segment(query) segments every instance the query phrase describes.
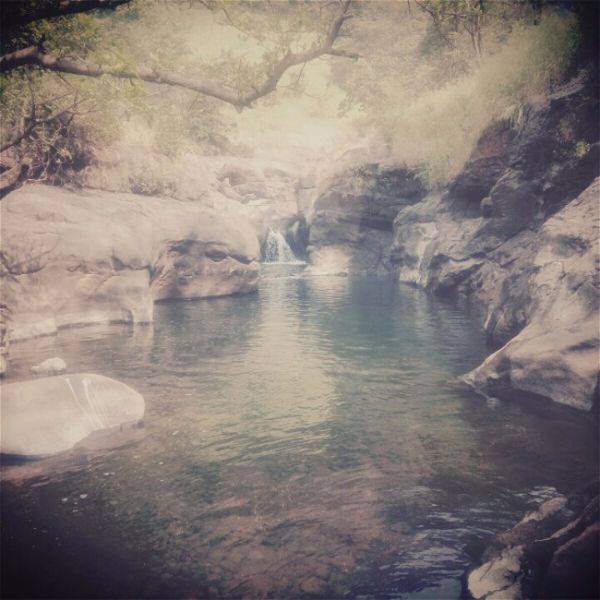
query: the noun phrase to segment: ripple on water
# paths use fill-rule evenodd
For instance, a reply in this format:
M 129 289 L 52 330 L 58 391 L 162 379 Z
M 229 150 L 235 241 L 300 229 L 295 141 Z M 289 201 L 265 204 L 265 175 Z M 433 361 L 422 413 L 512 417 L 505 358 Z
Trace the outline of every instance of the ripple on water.
M 100 451 L 83 447 L 64 456 L 24 465 L 3 466 L 2 506 L 5 591 L 57 597 L 146 597 L 293 596 L 407 598 L 452 598 L 460 595 L 460 575 L 470 559 L 496 531 L 503 530 L 534 505 L 559 492 L 570 490 L 597 470 L 595 427 L 590 420 L 560 409 L 541 411 L 503 401 L 492 406 L 457 389 L 453 378 L 478 364 L 486 354 L 483 333 L 475 320 L 450 303 L 383 280 L 300 276 L 296 267 L 289 278 L 281 267 L 263 278 L 259 295 L 157 305 L 155 326 L 136 328 L 117 326 L 64 330 L 54 337 L 13 344 L 10 379 L 29 377 L 28 368 L 49 356 L 63 356 L 72 371 L 99 372 L 124 381 L 144 394 L 147 404 L 145 427 L 132 438 Z

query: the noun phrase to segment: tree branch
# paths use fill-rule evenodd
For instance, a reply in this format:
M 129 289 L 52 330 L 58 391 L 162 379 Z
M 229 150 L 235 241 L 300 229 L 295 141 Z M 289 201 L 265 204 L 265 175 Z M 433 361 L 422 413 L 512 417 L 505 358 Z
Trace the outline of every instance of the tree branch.
M 27 126 L 22 125 L 14 128 L 9 135 L 8 140 L 0 145 L 0 153 L 16 145 L 26 137 L 38 126 L 42 124 L 46 124 L 58 119 L 78 106 L 83 101 L 76 99 L 72 104 L 65 108 L 55 112 L 44 118 L 37 118 L 33 115 L 29 120 Z
M 145 67 L 135 70 L 117 69 L 59 57 L 45 52 L 37 46 L 31 46 L 0 56 L 0 71 L 4 73 L 19 67 L 36 66 L 47 70 L 70 74 L 97 78 L 106 75 L 124 79 L 138 79 L 151 83 L 164 84 L 188 89 L 207 96 L 213 97 L 233 105 L 239 110 L 251 106 L 254 101 L 274 91 L 285 72 L 291 67 L 311 61 L 323 55 L 343 56 L 349 58 L 357 58 L 357 55 L 332 48 L 344 22 L 351 16 L 347 13 L 351 0 L 339 1 L 340 9 L 323 40 L 306 51 L 295 53 L 289 49 L 286 53 L 274 66 L 270 74 L 262 83 L 243 93 L 217 82 L 183 76 L 176 73 Z
M 360 58 L 360 56 L 358 53 L 348 52 L 343 50 L 333 49 L 332 49 L 326 53 L 329 54 L 329 55 L 343 57 L 356 60 Z
M 30 166 L 28 163 L 18 158 L 6 156 L 0 156 L 0 199 L 14 187 L 17 183 L 26 169 Z
M 98 9 L 109 9 L 114 10 L 119 6 L 129 3 L 132 0 L 48 0 L 45 2 L 39 2 L 34 3 L 30 2 L 12 1 L 3 2 L 2 11 L 3 26 L 7 28 L 22 27 L 39 20 L 60 17 L 93 10 Z

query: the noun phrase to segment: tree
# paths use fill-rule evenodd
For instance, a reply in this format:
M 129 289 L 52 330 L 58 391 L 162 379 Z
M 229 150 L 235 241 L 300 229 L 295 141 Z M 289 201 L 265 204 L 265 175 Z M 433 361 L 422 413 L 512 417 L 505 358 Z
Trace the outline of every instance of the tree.
M 259 99 L 272 93 L 288 70 L 321 57 L 357 57 L 338 45 L 343 25 L 350 17 L 350 0 L 304 3 L 253 3 L 207 0 L 171 0 L 168 4 L 143 0 L 25 0 L 2 4 L 3 28 L 0 89 L 3 105 L 4 130 L 0 143 L 0 168 L 3 172 L 0 193 L 9 189 L 26 173 L 44 176 L 82 162 L 83 149 L 66 144 L 85 119 L 80 118 L 88 111 L 105 111 L 115 95 L 139 109 L 145 83 L 189 91 L 199 97 L 231 105 L 239 111 L 251 107 Z M 265 50 L 259 62 L 244 61 L 232 54 L 224 55 L 223 60 L 198 62 L 185 47 L 165 48 L 153 43 L 147 32 L 139 34 L 132 49 L 128 39 L 137 22 L 157 8 L 177 16 L 187 11 L 208 11 L 247 36 L 256 37 L 265 43 Z M 191 101 L 188 112 L 206 117 L 211 111 L 210 103 Z M 85 79 L 96 84 L 85 85 Z
M 31 23 L 43 19 L 48 19 L 101 9 L 115 10 L 119 6 L 131 2 L 131 0 L 21 0 L 17 2 L 6 2 L 2 4 L 1 9 L 2 21 L 4 30 L 12 30 L 25 27 Z
M 416 0 L 417 5 L 431 17 L 435 31 L 445 42 L 448 46 L 453 47 L 452 37 L 462 29 L 469 35 L 473 50 L 477 57 L 481 57 L 482 49 L 482 26 L 484 14 L 484 0 Z
M 244 90 L 232 88 L 219 82 L 199 77 L 189 77 L 176 72 L 163 70 L 155 66 L 140 66 L 134 69 L 94 64 L 81 60 L 62 57 L 45 50 L 43 42 L 26 46 L 0 56 L 0 72 L 6 73 L 20 67 L 35 67 L 67 74 L 91 77 L 99 77 L 106 75 L 124 79 L 137 79 L 150 83 L 163 84 L 186 88 L 198 93 L 216 98 L 232 105 L 240 110 L 250 106 L 258 99 L 274 91 L 285 72 L 292 67 L 306 63 L 325 55 L 356 58 L 356 55 L 333 47 L 340 33 L 343 23 L 352 16 L 348 11 L 352 0 L 338 0 L 337 4 L 338 8 L 329 26 L 322 36 L 303 51 L 293 51 L 290 46 L 273 64 L 263 80 L 254 82 Z M 98 0 L 84 3 L 96 8 L 101 8 L 104 4 L 113 8 L 129 1 L 123 0 L 119 2 Z M 206 2 L 206 6 L 214 10 L 218 4 Z M 37 19 L 34 14 L 21 20 L 30 19 L 27 24 Z M 225 3 L 221 8 L 229 15 Z M 47 14 L 46 10 L 38 14 Z M 67 7 L 73 3 L 67 2 Z

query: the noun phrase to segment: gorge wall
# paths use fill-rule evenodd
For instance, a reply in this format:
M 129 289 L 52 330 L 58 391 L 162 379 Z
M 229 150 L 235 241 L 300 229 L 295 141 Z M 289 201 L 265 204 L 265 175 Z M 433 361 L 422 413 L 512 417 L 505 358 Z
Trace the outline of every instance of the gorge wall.
M 519 122 L 497 121 L 485 130 L 464 169 L 445 192 L 426 194 L 410 170 L 373 165 L 340 173 L 314 203 L 308 251 L 316 272 L 371 272 L 382 268 L 395 272 L 400 282 L 413 284 L 439 294 L 452 295 L 472 304 L 483 317 L 490 344 L 497 351 L 463 379 L 481 393 L 494 397 L 539 396 L 580 409 L 591 410 L 598 394 L 599 309 L 598 244 L 599 157 L 597 84 L 593 78 L 579 78 L 566 85 L 539 106 L 527 108 Z
M 307 249 L 312 271 L 319 274 L 333 274 L 359 272 L 384 272 L 390 269 L 388 251 L 393 239 L 394 219 L 401 209 L 420 201 L 425 194 L 425 189 L 413 172 L 401 167 L 374 163 L 351 168 L 324 178 L 310 211 L 310 231 Z
M 50 186 L 28 185 L 7 196 L 2 203 L 2 235 L 1 269 L 4 327 L 4 336 L 12 340 L 53 333 L 60 327 L 103 322 L 152 322 L 154 301 L 171 298 L 200 298 L 253 291 L 257 288 L 260 268 L 259 245 L 254 231 L 243 219 L 225 215 L 201 205 L 164 198 L 90 190 L 71 191 Z

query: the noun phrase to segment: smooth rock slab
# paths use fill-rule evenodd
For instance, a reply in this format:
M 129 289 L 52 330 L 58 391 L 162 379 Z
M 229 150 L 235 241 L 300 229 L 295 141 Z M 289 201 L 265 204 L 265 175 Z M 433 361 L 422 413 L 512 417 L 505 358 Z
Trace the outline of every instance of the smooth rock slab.
M 153 322 L 153 302 L 173 298 L 202 298 L 255 291 L 258 287 L 260 251 L 257 235 L 240 215 L 224 214 L 217 208 L 167 198 L 82 189 L 75 192 L 63 188 L 39 185 L 26 185 L 5 197 L 0 206 L 2 222 L 2 240 L 0 274 L 7 341 L 56 333 L 62 327 L 113 322 L 137 324 Z
M 1 410 L 2 419 L 0 453 L 31 458 L 53 455 L 70 449 L 95 431 L 108 429 L 125 424 L 138 422 L 144 417 L 145 403 L 142 396 L 124 383 L 96 374 L 69 374 L 2 385 Z

